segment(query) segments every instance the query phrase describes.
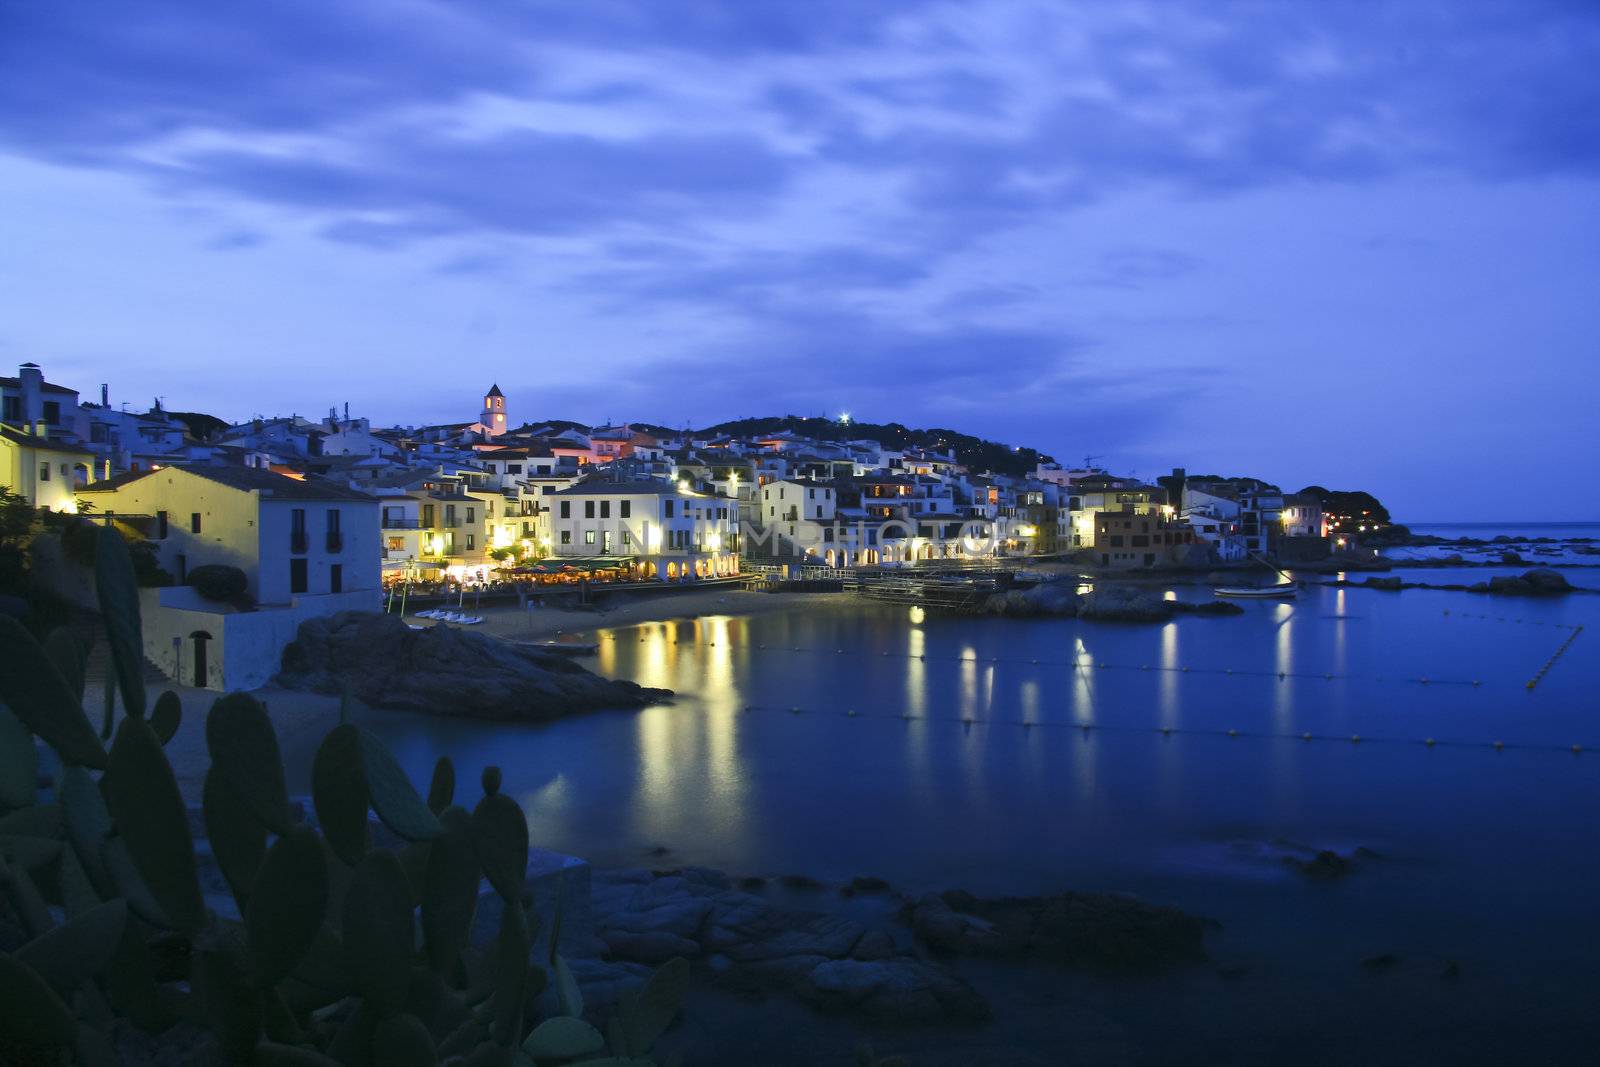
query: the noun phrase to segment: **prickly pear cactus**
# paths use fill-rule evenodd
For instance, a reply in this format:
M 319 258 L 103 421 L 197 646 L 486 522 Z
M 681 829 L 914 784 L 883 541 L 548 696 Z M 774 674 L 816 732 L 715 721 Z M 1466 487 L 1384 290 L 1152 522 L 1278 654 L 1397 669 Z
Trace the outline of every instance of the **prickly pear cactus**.
M 59 630 L 41 643 L 11 618 L 0 615 L 0 903 L 26 939 L 14 953 L 0 953 L 0 1063 L 111 1065 L 119 1061 L 120 1020 L 158 1036 L 182 1020 L 208 1026 L 214 1046 L 203 1058 L 262 1067 L 327 1067 L 340 1064 L 535 1067 L 546 1063 L 639 1064 L 678 1012 L 689 965 L 676 959 L 616 1010 L 604 1033 L 585 1020 L 582 994 L 567 963 L 551 949 L 551 975 L 529 961 L 534 928 L 525 889 L 529 828 L 520 806 L 501 793 L 497 767 L 482 775 L 484 796 L 471 813 L 455 804 L 455 771 L 447 757 L 436 762 L 426 801 L 377 737 L 342 718 L 317 749 L 311 774 L 317 829 L 298 821 L 289 801 L 276 733 L 265 707 L 245 693 L 216 700 L 204 724 L 210 762 L 200 793 L 207 848 L 197 850 L 186 805 L 165 749 L 183 721 L 179 699 L 166 692 L 147 708 L 138 597 L 126 548 L 116 532 L 102 529 L 96 549 L 97 588 L 111 661 L 102 742 L 83 710 L 85 647 L 77 637 Z M 501 899 L 500 932 L 492 945 L 472 945 L 473 924 L 484 879 Z M 237 904 L 240 918 L 201 890 L 200 856 L 216 863 Z M 536 1008 L 547 981 L 554 981 L 564 1015 L 541 1021 Z M 41 794 L 39 744 L 52 748 L 62 767 Z M 370 812 L 404 844 L 398 852 L 375 847 Z M 118 695 L 126 713 L 112 730 Z
M 520 901 L 525 879 L 528 848 L 528 831 L 525 816 L 520 806 L 499 792 L 500 773 L 498 768 L 491 767 L 484 772 L 483 783 L 486 794 L 472 813 L 471 833 L 478 860 L 491 884 L 510 908 Z

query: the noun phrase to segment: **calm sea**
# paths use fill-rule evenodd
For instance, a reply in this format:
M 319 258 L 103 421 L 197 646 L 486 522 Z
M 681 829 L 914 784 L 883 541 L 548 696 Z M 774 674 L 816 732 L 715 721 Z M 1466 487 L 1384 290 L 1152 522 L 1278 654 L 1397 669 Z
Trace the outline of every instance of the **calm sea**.
M 453 753 L 462 782 L 486 762 L 500 764 L 540 843 L 611 865 L 706 864 L 739 873 L 803 872 L 831 882 L 872 873 L 912 892 L 958 886 L 986 894 L 1120 889 L 1216 917 L 1215 956 L 1247 965 L 1246 977 L 1227 982 L 1208 971 L 1147 983 L 1095 983 L 1056 973 L 1030 977 L 1124 1036 L 1136 1062 L 1496 1062 L 1567 1059 L 1600 992 L 1593 905 L 1600 896 L 1600 659 L 1593 654 L 1600 595 L 1517 601 L 1419 589 L 1401 593 L 1314 587 L 1294 603 L 1246 604 L 1244 616 L 1133 626 L 1042 620 L 958 619 L 882 605 L 794 606 L 751 618 L 710 617 L 600 631 L 599 672 L 678 691 L 674 705 L 528 727 L 384 714 L 373 720 L 420 781 L 439 752 Z M 1005 1006 L 1000 1035 L 1035 1052 L 1071 1039 L 1074 1022 Z M 1312 884 L 1282 862 L 1324 848 L 1375 854 L 1345 881 Z M 1474 581 L 1517 568 L 1425 571 L 1431 582 Z M 1600 569 L 1565 571 L 1576 584 L 1600 587 Z M 1539 673 L 1580 623 L 1587 628 L 1546 673 Z M 1400 961 L 1377 974 L 1359 961 L 1385 953 Z M 1210 589 L 1184 586 L 1167 595 L 1208 601 Z

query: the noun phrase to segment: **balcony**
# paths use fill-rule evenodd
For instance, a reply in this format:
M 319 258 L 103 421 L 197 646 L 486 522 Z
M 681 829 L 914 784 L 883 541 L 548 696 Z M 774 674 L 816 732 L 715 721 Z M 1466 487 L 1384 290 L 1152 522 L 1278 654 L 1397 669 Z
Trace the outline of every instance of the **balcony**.
M 329 530 L 326 535 L 326 551 L 331 554 L 336 554 L 342 552 L 343 544 L 342 532 L 337 530 Z
M 392 518 L 384 518 L 382 522 L 382 528 L 386 530 L 417 530 L 422 528 L 419 520 L 414 518 L 394 517 Z
M 308 539 L 305 530 L 295 530 L 291 532 L 290 541 L 290 550 L 292 554 L 306 554 L 308 546 Z

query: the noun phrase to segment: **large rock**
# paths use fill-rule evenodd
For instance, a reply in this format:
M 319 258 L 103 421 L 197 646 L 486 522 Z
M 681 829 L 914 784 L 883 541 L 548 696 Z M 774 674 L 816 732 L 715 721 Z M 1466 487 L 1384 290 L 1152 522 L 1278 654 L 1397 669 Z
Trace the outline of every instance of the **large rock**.
M 1101 583 L 1096 585 L 1092 591 L 1078 598 L 1078 617 L 1100 621 L 1131 622 L 1162 622 L 1170 618 L 1174 612 L 1173 602 L 1166 600 L 1160 592 L 1133 586 Z
M 1522 576 L 1522 580 L 1530 584 L 1537 594 L 1555 594 L 1568 592 L 1573 588 L 1563 574 L 1551 568 L 1536 568 L 1525 572 Z
M 345 612 L 302 622 L 297 639 L 286 648 L 276 685 L 337 695 L 345 690 L 372 706 L 490 719 L 545 719 L 593 709 L 643 706 L 670 698 L 671 692 L 598 677 L 569 658 L 444 625 L 414 631 L 396 616 L 363 612 Z
M 1029 587 L 1009 590 L 990 595 L 982 607 L 982 613 L 1012 617 L 1071 617 L 1077 613 L 1077 599 L 1075 583 L 1067 581 L 1040 582 Z
M 947 954 L 1040 959 L 1099 971 L 1143 973 L 1204 959 L 1205 920 L 1174 908 L 1150 905 L 1126 896 L 1098 893 L 1067 893 L 1043 897 L 984 899 L 957 890 L 924 896 L 911 909 L 912 929 L 930 948 Z

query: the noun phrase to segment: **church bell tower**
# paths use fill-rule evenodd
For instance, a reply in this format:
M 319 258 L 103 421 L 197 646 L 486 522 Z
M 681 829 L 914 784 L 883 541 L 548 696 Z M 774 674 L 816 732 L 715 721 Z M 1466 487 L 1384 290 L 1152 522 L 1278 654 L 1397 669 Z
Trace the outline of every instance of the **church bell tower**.
M 493 384 L 484 398 L 484 405 L 479 420 L 488 430 L 490 437 L 502 435 L 508 427 L 506 419 L 505 398 L 497 384 Z

